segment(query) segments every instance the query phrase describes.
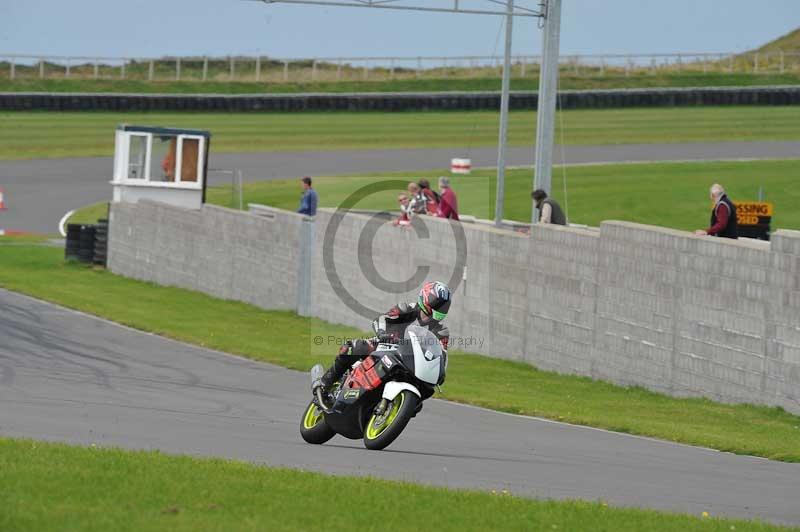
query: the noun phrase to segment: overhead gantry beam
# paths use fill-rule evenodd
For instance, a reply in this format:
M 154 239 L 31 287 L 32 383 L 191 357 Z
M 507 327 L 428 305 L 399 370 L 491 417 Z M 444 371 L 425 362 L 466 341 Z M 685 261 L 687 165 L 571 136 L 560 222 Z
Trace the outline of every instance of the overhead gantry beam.
M 506 2 L 501 0 L 483 0 L 484 4 L 498 7 L 477 8 L 473 7 L 464 7 L 465 0 L 256 0 L 268 4 L 293 4 L 327 6 L 360 7 L 368 8 L 431 12 L 455 13 L 485 15 L 508 16 L 505 6 Z M 536 9 L 517 5 L 514 9 L 512 16 L 537 18 L 542 16 L 542 8 Z M 471 4 L 475 4 L 474 0 Z

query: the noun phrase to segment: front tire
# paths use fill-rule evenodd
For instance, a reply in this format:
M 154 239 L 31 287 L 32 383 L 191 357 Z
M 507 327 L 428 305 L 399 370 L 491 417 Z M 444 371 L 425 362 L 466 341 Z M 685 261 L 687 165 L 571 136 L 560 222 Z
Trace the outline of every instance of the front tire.
M 409 390 L 403 390 L 389 404 L 384 414 L 380 416 L 371 415 L 364 430 L 364 444 L 367 449 L 374 450 L 381 450 L 388 446 L 399 436 L 415 413 L 420 400 L 418 396 Z
M 312 401 L 304 412 L 300 425 L 300 432 L 302 437 L 307 443 L 314 444 L 323 444 L 332 438 L 336 433 L 325 421 L 324 413 L 320 410 L 316 403 Z

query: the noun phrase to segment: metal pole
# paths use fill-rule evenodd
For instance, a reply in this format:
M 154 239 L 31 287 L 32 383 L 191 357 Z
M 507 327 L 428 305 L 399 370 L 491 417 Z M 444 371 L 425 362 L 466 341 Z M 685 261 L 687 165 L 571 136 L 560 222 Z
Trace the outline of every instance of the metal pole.
M 288 61 L 284 61 L 283 64 L 283 79 L 285 82 L 288 81 L 289 77 L 289 71 L 288 67 L 289 67 Z
M 124 59 L 122 65 L 121 63 L 121 68 L 120 75 L 121 79 L 125 79 L 126 75 L 126 63 Z
M 149 63 L 148 72 L 148 79 L 149 81 L 153 81 L 154 75 L 154 61 L 150 59 Z
M 780 74 L 784 74 L 784 67 L 785 69 L 784 60 L 784 51 L 780 49 L 779 53 L 780 67 Z
M 239 195 L 239 210 L 243 210 L 243 184 L 242 171 L 238 169 L 238 181 L 239 191 L 238 189 Z
M 757 51 L 754 56 L 754 68 L 753 72 L 756 73 L 758 73 L 759 67 L 759 54 Z
M 98 79 L 99 75 L 99 60 L 96 59 L 94 63 L 94 79 Z
M 206 81 L 207 80 L 208 70 L 208 57 L 204 57 L 203 61 L 202 74 L 202 81 Z
M 235 61 L 234 57 L 230 57 L 230 66 L 229 81 L 233 81 L 235 77 Z
M 316 81 L 317 75 L 317 60 L 313 60 L 312 64 L 311 79 L 312 81 Z
M 261 58 L 259 54 L 256 58 L 255 73 L 255 78 L 257 82 L 259 82 L 261 77 Z
M 44 79 L 45 69 L 45 63 L 43 57 L 39 62 L 39 77 L 40 79 Z
M 395 60 L 393 57 L 390 61 L 390 79 L 392 80 L 394 79 L 395 69 Z
M 68 78 L 70 77 L 71 69 L 71 65 L 70 60 L 67 60 L 66 63 L 65 73 L 65 77 Z
M 9 77 L 12 81 L 13 80 L 15 79 L 16 71 L 15 59 L 12 58 L 10 62 L 10 68 Z
M 342 60 L 338 58 L 337 64 L 337 68 L 336 77 L 337 81 L 341 80 L 342 72 Z
M 495 226 L 501 227 L 504 213 L 504 195 L 507 135 L 511 61 L 511 57 L 513 22 L 514 0 L 507 0 L 507 10 L 505 40 L 504 65 L 503 70 L 501 96 L 500 123 L 498 151 L 495 217 Z
M 551 186 L 552 156 L 554 141 L 555 112 L 558 82 L 558 67 L 561 11 L 561 0 L 547 0 L 543 21 L 543 56 L 539 84 L 537 118 L 537 131 L 535 151 L 535 172 L 534 189 L 543 189 L 550 196 Z M 532 224 L 539 220 L 539 212 L 534 203 L 532 211 Z
M 176 59 L 176 81 L 180 81 L 181 75 L 181 58 L 179 57 L 177 58 Z

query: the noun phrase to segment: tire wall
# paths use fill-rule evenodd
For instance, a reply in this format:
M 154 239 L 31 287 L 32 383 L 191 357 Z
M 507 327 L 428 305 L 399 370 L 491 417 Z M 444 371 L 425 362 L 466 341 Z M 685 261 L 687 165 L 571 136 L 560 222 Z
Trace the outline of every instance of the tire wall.
M 343 111 L 378 111 L 383 112 L 437 110 L 497 110 L 500 104 L 500 92 L 453 92 L 449 93 L 356 93 L 344 94 L 196 95 L 79 93 L 0 93 L 0 111 L 21 110 L 66 111 L 145 111 L 262 112 Z M 778 87 L 720 88 L 644 89 L 582 91 L 564 91 L 560 93 L 562 109 L 695 106 L 706 105 L 800 105 L 800 87 L 783 86 Z M 537 92 L 512 92 L 510 106 L 514 110 L 536 110 L 538 98 Z

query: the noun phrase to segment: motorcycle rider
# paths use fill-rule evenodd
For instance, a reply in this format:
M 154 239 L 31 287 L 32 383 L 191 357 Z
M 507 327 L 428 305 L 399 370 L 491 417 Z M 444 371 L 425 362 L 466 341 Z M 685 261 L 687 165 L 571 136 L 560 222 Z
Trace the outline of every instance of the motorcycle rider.
M 441 322 L 445 319 L 451 304 L 451 291 L 442 281 L 426 282 L 421 289 L 416 304 L 403 302 L 394 306 L 385 314 L 378 317 L 380 336 L 369 340 L 359 339 L 353 342 L 349 340 L 342 345 L 333 364 L 312 388 L 322 387 L 323 393 L 327 394 L 332 387 L 357 360 L 363 359 L 376 349 L 379 341 L 395 343 L 402 339 L 406 328 L 415 322 L 431 331 L 440 341 L 444 350 L 448 349 L 449 331 Z M 433 395 L 433 386 L 427 386 L 422 391 L 424 399 Z

